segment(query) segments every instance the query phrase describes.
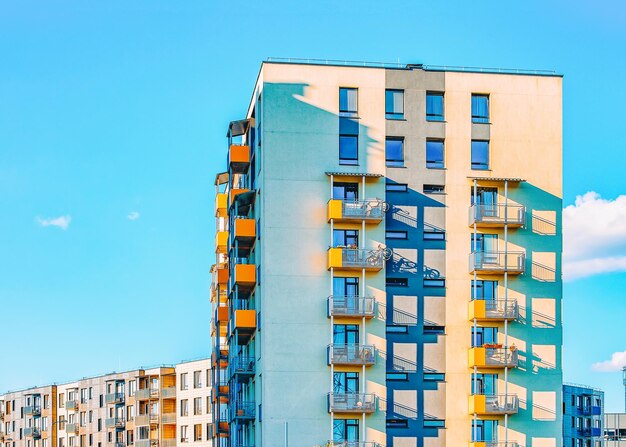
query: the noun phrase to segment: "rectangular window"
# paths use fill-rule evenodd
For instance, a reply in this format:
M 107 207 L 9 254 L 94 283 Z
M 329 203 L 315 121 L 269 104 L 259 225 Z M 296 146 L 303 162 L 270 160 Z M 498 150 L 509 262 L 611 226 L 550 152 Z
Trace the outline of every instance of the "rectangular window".
M 445 329 L 444 326 L 434 325 L 427 325 L 425 324 L 423 329 L 423 333 L 426 334 L 435 334 L 440 335 L 445 333 Z
M 386 380 L 389 381 L 408 381 L 408 373 L 387 373 L 386 376 Z
M 386 186 L 386 192 L 407 192 L 408 190 L 408 186 L 407 184 L 393 183 L 387 183 Z
M 426 287 L 437 288 L 441 288 L 445 287 L 445 279 L 430 279 L 424 278 L 423 282 L 423 286 Z
M 423 425 L 424 428 L 445 428 L 445 420 L 431 419 L 425 419 Z
M 442 194 L 446 191 L 444 185 L 436 185 L 424 184 L 423 187 L 423 192 L 426 194 Z
M 432 169 L 440 169 L 445 167 L 444 158 L 444 140 L 439 140 L 430 139 L 426 141 L 426 167 Z
M 194 371 L 193 375 L 194 381 L 194 388 L 201 388 L 202 385 L 201 380 L 201 371 Z
M 390 277 L 386 278 L 386 286 L 389 287 L 408 287 L 408 279 L 406 278 L 388 278 Z
M 195 442 L 203 440 L 202 439 L 202 424 L 194 424 L 194 440 Z
M 385 146 L 386 162 L 386 166 L 391 167 L 403 167 L 404 165 L 403 148 L 404 138 L 400 137 L 387 137 Z
M 429 372 L 424 372 L 423 377 L 424 381 L 444 381 L 445 379 L 445 374 L 443 373 Z
M 404 334 L 408 333 L 408 326 L 404 325 L 387 325 L 386 328 L 386 332 L 389 333 L 397 333 Z
M 184 425 L 180 426 L 180 434 L 181 438 L 179 442 L 184 443 L 188 442 L 188 435 L 187 433 L 188 427 L 187 425 Z
M 426 117 L 427 121 L 444 121 L 444 92 L 426 92 Z
M 387 230 L 385 234 L 386 239 L 400 239 L 405 240 L 409 237 L 407 235 L 407 231 L 406 231 Z
M 387 419 L 386 422 L 386 427 L 389 428 L 408 428 L 408 420 L 406 419 Z
M 180 389 L 182 390 L 186 390 L 188 389 L 188 385 L 187 381 L 188 373 L 181 373 L 180 376 Z
M 180 402 L 180 416 L 187 416 L 188 414 L 188 400 L 186 399 L 182 399 Z
M 439 231 L 431 229 L 425 229 L 423 235 L 423 240 L 426 241 L 430 240 L 435 241 L 441 241 L 445 240 L 445 232 L 443 231 Z
M 341 87 L 339 90 L 339 116 L 346 116 L 353 117 L 357 116 L 358 108 L 358 89 L 354 88 L 347 88 Z
M 472 109 L 472 123 L 489 123 L 489 96 L 484 94 L 472 94 L 472 101 L 471 105 Z
M 476 170 L 489 170 L 489 141 L 479 140 L 472 140 L 471 145 L 471 169 Z
M 388 119 L 404 119 L 404 91 L 395 89 L 387 89 L 385 92 L 385 117 Z
M 349 118 L 341 117 L 339 119 L 339 163 L 343 165 L 358 165 L 358 143 L 359 125 L 357 121 Z
M 202 398 L 200 397 L 196 397 L 198 398 L 194 398 L 194 415 L 201 415 L 202 413 Z

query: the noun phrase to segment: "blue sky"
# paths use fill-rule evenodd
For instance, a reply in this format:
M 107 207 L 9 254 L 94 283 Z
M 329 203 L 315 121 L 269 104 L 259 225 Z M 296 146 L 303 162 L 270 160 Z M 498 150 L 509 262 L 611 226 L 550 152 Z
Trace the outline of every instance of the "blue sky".
M 626 60 L 626 8 L 620 1 L 529 1 L 516 3 L 492 1 L 399 1 L 237 2 L 136 0 L 132 1 L 0 1 L 0 301 L 3 341 L 0 363 L 0 390 L 207 355 L 209 344 L 208 286 L 212 252 L 212 179 L 225 163 L 225 132 L 228 121 L 243 117 L 261 60 L 269 56 L 299 57 L 498 67 L 554 69 L 564 74 L 564 196 L 572 229 L 570 280 L 565 284 L 565 379 L 605 388 L 608 410 L 623 411 L 623 390 L 620 373 L 610 372 L 626 361 L 625 301 L 621 298 L 626 287 L 626 201 L 617 198 L 625 192 L 626 137 L 623 131 Z M 577 195 L 592 193 L 573 205 Z

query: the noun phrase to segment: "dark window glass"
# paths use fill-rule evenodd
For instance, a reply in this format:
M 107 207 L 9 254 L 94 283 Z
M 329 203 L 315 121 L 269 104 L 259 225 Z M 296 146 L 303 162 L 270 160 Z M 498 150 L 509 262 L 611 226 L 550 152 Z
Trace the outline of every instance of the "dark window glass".
M 479 327 L 471 329 L 471 347 L 480 347 L 487 343 L 497 343 L 498 328 L 494 327 Z
M 355 88 L 339 88 L 339 108 L 340 116 L 356 116 L 357 112 L 358 104 L 357 105 L 358 90 Z
M 396 137 L 388 137 L 386 140 L 385 150 L 386 152 L 386 166 L 393 167 L 400 167 L 404 166 L 403 151 L 403 147 L 404 139 Z
M 333 199 L 347 200 L 354 201 L 358 200 L 358 195 L 359 187 L 358 183 L 353 183 L 333 182 Z
M 389 287 L 407 287 L 408 285 L 408 279 L 406 278 L 386 278 L 386 286 Z
M 424 325 L 424 331 L 423 329 L 424 334 L 444 334 L 445 330 L 444 326 L 434 325 Z
M 359 134 L 359 124 L 357 120 L 343 117 L 339 118 L 339 133 L 342 135 L 355 135 L 355 136 Z
M 444 144 L 443 140 L 426 140 L 426 168 L 444 168 Z
M 471 298 L 481 300 L 492 300 L 496 298 L 496 294 L 498 282 L 494 281 L 478 280 L 475 283 L 472 279 L 471 286 Z
M 472 140 L 471 145 L 471 169 L 478 170 L 489 170 L 489 142 L 481 140 Z
M 334 247 L 345 247 L 356 248 L 358 247 L 359 231 L 357 230 L 333 230 L 333 243 Z
M 423 187 L 423 192 L 427 194 L 439 194 L 444 193 L 445 189 L 444 185 L 432 185 L 424 184 Z
M 441 92 L 427 92 L 426 97 L 426 119 L 429 121 L 444 121 L 444 94 Z
M 441 288 L 445 287 L 445 279 L 426 279 L 426 277 L 423 281 L 423 286 L 426 287 L 437 287 Z
M 386 422 L 386 427 L 389 428 L 407 428 L 408 426 L 408 420 L 404 419 L 387 419 Z
M 472 97 L 472 123 L 489 123 L 489 95 L 473 94 Z
M 385 236 L 388 239 L 407 239 L 407 231 L 399 231 L 390 230 L 386 231 Z
M 344 136 L 340 135 L 339 140 L 339 163 L 343 165 L 358 165 L 358 136 Z
M 335 419 L 333 422 L 333 441 L 337 443 L 352 442 L 359 441 L 359 423 L 358 419 Z
M 387 89 L 385 92 L 385 117 L 388 119 L 404 119 L 404 91 L 395 89 Z
M 386 191 L 389 192 L 407 192 L 408 190 L 408 185 L 406 184 L 392 183 L 387 183 L 386 186 Z

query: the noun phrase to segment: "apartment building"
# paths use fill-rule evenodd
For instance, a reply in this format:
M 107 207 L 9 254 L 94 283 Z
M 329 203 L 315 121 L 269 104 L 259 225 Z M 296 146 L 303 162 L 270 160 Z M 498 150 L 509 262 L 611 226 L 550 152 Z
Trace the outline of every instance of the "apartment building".
M 211 410 L 211 362 L 209 358 L 197 361 L 184 362 L 176 365 L 177 387 L 176 396 L 177 403 L 176 414 L 177 438 L 179 446 L 200 447 L 212 447 L 212 440 L 209 434 L 209 425 L 212 421 Z
M 583 385 L 569 384 L 564 384 L 563 389 L 563 447 L 601 447 L 603 443 L 604 403 L 604 391 Z
M 442 67 L 271 60 L 262 64 L 245 117 L 228 125 L 225 171 L 215 176 L 216 261 L 211 270 L 213 419 L 210 429 L 216 446 L 427 446 L 492 445 L 552 447 L 562 445 L 561 300 L 562 78 L 554 73 Z
M 604 447 L 626 447 L 626 413 L 604 413 Z
M 2 423 L 0 430 L 0 447 L 175 447 L 179 446 L 200 447 L 212 447 L 206 436 L 211 415 L 199 411 L 192 413 L 192 419 L 180 411 L 181 403 L 190 398 L 195 402 L 196 397 L 202 399 L 202 406 L 206 405 L 210 390 L 207 385 L 194 387 L 191 392 L 183 388 L 177 393 L 177 376 L 183 376 L 190 369 L 194 378 L 196 370 L 201 370 L 204 378 L 198 384 L 207 383 L 209 358 L 175 365 L 134 370 L 91 377 L 68 383 L 10 393 L 0 396 L 0 419 Z M 204 438 L 182 436 L 191 422 L 192 431 L 199 423 L 203 428 Z

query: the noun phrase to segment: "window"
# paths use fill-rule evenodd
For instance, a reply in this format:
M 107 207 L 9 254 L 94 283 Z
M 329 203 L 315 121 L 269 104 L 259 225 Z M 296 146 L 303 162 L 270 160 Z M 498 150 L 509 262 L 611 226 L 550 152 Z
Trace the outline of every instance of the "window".
M 489 142 L 482 140 L 472 140 L 471 145 L 471 169 L 478 170 L 489 170 Z
M 352 201 L 357 201 L 358 199 L 359 183 L 333 182 L 332 198 L 335 199 L 345 200 Z
M 444 373 L 432 372 L 424 372 L 423 377 L 424 381 L 444 381 L 445 379 L 445 375 Z
M 188 426 L 186 425 L 182 425 L 184 426 L 180 426 L 180 434 L 181 438 L 179 442 L 184 443 L 188 442 L 188 436 L 187 432 L 188 430 Z
M 389 287 L 408 287 L 408 279 L 406 278 L 386 278 L 386 286 Z
M 387 419 L 386 422 L 386 427 L 389 428 L 407 428 L 408 426 L 408 420 L 406 419 Z
M 427 92 L 426 97 L 426 117 L 427 121 L 444 121 L 444 92 Z
M 339 116 L 344 117 L 346 116 L 351 117 L 356 117 L 358 110 L 358 90 L 355 88 L 347 88 L 341 87 L 339 90 Z
M 202 398 L 200 397 L 196 397 L 198 398 L 194 398 L 194 415 L 201 415 L 202 413 Z
M 202 386 L 201 375 L 201 371 L 194 371 L 193 375 L 194 381 L 194 388 L 201 388 Z
M 360 444 L 357 442 L 359 439 L 359 419 L 335 419 L 333 422 L 333 439 L 335 443 L 351 445 L 352 444 Z
M 129 383 L 128 390 L 128 395 L 130 396 L 134 396 L 136 391 L 136 385 L 137 385 L 135 380 L 131 380 Z
M 358 141 L 359 127 L 358 122 L 350 118 L 340 117 L 339 120 L 339 163 L 343 165 L 358 165 Z
M 404 139 L 401 137 L 387 137 L 385 146 L 386 160 L 386 166 L 391 167 L 404 167 L 403 148 Z
M 445 240 L 445 232 L 442 230 L 430 228 L 429 229 L 425 229 L 423 235 L 423 240 L 426 241 L 441 241 Z
M 472 94 L 472 105 L 471 103 L 472 111 L 472 123 L 489 123 L 489 96 L 484 94 Z
M 444 140 L 426 140 L 426 167 L 433 169 L 439 169 L 444 168 Z
M 186 399 L 182 399 L 180 402 L 180 416 L 187 416 L 188 414 L 188 400 Z
M 445 287 L 445 279 L 430 279 L 424 278 L 423 282 L 423 286 L 426 287 L 434 287 L 441 288 Z
M 385 117 L 388 119 L 404 119 L 404 91 L 395 89 L 387 89 L 385 92 Z
M 431 419 L 425 419 L 423 425 L 424 428 L 445 428 L 445 420 Z
M 333 246 L 337 247 L 358 248 L 359 244 L 359 230 L 333 230 Z
M 188 389 L 188 385 L 187 381 L 188 373 L 181 373 L 180 376 L 180 389 L 182 390 L 186 390 Z
M 408 326 L 402 325 L 387 325 L 386 328 L 386 332 L 389 333 L 394 333 L 407 334 L 408 332 Z
M 385 234 L 386 239 L 402 239 L 406 240 L 408 238 L 407 233 L 407 231 L 406 231 L 387 230 Z
M 423 329 L 423 333 L 426 334 L 432 334 L 441 335 L 445 333 L 445 329 L 444 326 L 436 325 L 427 325 L 425 324 Z
M 406 373 L 387 373 L 386 376 L 386 380 L 389 381 L 408 381 L 408 374 Z
M 203 440 L 202 439 L 202 424 L 194 424 L 194 440 L 195 442 Z
M 395 183 L 387 183 L 386 186 L 386 192 L 407 192 L 408 190 L 408 186 L 407 184 Z
M 424 184 L 423 187 L 423 192 L 426 194 L 443 194 L 445 190 L 445 189 L 444 185 L 434 185 Z

